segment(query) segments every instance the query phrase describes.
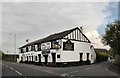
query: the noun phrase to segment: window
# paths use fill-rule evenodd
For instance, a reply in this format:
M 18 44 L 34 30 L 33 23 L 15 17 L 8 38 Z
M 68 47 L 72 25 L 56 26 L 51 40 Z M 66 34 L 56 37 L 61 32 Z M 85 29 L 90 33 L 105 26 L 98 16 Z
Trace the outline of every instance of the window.
M 60 55 L 57 55 L 57 58 L 60 58 Z
M 82 61 L 83 55 L 83 53 L 80 53 L 80 61 Z
M 39 51 L 41 51 L 41 44 L 37 44 L 38 50 Z
M 73 43 L 69 40 L 65 42 L 63 42 L 63 50 L 72 50 L 73 52 L 74 48 L 74 43 Z
M 23 49 L 21 47 L 20 52 L 21 53 L 23 53 Z
M 24 52 L 26 52 L 26 48 L 24 46 L 23 51 Z
M 37 56 L 35 56 L 35 61 L 37 61 Z
M 87 60 L 89 60 L 89 53 L 87 53 Z
M 34 51 L 34 45 L 31 45 L 31 51 Z
M 28 52 L 28 45 L 26 48 L 26 52 Z
M 52 41 L 52 49 L 60 49 L 61 47 L 58 41 L 56 40 L 54 41 Z
M 38 49 L 37 45 L 34 45 L 34 49 L 35 47 L 34 51 L 38 51 Z

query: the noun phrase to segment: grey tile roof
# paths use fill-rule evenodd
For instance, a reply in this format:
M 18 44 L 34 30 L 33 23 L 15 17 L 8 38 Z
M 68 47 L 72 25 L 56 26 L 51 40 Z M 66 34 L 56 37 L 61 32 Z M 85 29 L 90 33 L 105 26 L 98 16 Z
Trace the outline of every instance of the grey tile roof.
M 35 41 L 29 43 L 19 48 L 22 48 L 26 46 L 32 45 L 33 44 L 46 42 L 54 40 L 61 39 L 70 33 L 77 29 L 80 29 L 78 27 L 68 30 L 58 33 L 53 34 L 41 39 L 39 39 Z

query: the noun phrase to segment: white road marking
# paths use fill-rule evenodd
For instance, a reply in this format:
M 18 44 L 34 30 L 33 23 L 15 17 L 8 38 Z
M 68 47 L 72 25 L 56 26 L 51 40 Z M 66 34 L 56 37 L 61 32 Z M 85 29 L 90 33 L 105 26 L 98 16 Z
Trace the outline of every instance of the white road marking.
M 63 76 L 68 76 L 68 74 L 64 73 L 59 75 Z
M 8 67 L 12 70 L 14 69 L 12 67 Z
M 14 71 L 20 75 L 21 75 L 23 74 L 16 70 Z
M 74 75 L 69 75 L 72 77 L 74 77 Z
M 3 64 L 4 66 L 8 67 L 12 70 L 15 70 L 13 68 L 8 66 L 8 65 Z M 16 70 L 14 71 L 20 75 L 21 75 L 23 74 Z
M 96 65 L 98 66 L 86 68 L 85 70 L 88 70 L 99 67 L 102 65 Z
M 106 66 L 105 70 L 109 71 L 109 70 Z
M 8 65 L 4 65 L 7 67 L 8 67 Z

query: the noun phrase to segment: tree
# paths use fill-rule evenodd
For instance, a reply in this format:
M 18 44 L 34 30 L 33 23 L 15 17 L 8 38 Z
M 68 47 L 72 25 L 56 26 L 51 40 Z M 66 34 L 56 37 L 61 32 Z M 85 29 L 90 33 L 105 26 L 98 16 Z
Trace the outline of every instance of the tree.
M 115 54 L 119 54 L 120 56 L 120 20 L 116 20 L 112 23 L 107 24 L 107 29 L 106 27 L 105 35 L 104 35 L 102 40 L 105 45 L 108 45 L 114 50 Z
M 109 45 L 112 48 L 115 55 L 117 55 L 117 57 L 120 57 L 120 20 L 115 20 L 114 22 L 107 24 L 107 28 L 106 28 L 105 35 L 103 37 L 102 41 L 103 41 L 103 42 L 105 45 Z M 116 56 L 115 57 L 116 57 Z

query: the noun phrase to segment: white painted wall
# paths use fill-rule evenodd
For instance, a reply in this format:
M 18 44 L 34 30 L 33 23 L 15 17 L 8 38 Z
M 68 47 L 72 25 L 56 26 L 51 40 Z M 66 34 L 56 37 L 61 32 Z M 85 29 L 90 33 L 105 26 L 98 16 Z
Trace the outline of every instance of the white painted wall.
M 92 49 L 90 48 L 91 44 L 92 43 L 87 43 L 83 42 L 73 41 L 71 40 L 72 43 L 74 43 L 74 51 L 63 51 L 63 43 L 62 46 L 61 51 L 62 49 L 61 56 L 61 60 L 62 62 L 66 62 L 79 61 L 80 59 L 79 53 L 83 53 L 83 61 L 86 61 L 87 59 L 87 54 L 85 53 L 90 53 L 89 60 L 90 58 L 92 64 L 95 60 L 96 58 L 96 55 L 93 48 Z M 63 42 L 66 42 L 68 40 L 62 39 Z M 91 56 L 91 54 L 93 56 L 91 60 Z

